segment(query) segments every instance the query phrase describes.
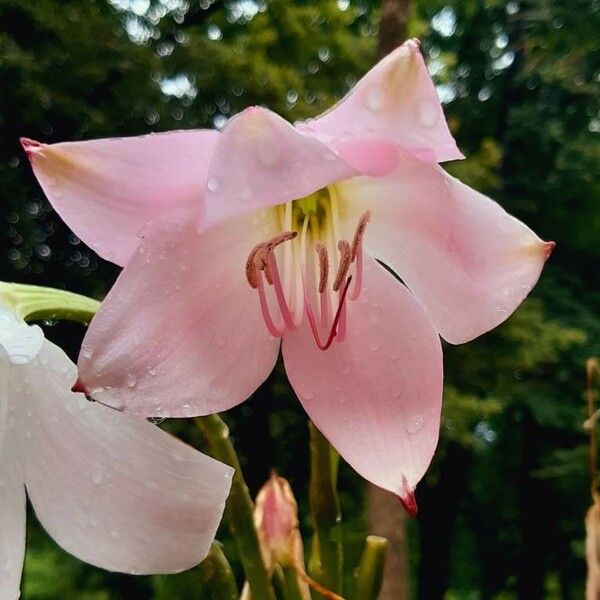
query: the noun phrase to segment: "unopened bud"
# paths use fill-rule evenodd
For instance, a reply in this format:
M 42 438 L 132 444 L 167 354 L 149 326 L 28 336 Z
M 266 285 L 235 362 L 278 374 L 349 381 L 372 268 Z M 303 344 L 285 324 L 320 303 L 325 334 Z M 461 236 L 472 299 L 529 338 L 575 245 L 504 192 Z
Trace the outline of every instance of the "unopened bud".
M 258 493 L 254 516 L 254 520 L 262 553 L 268 568 L 272 568 L 275 563 L 285 567 L 294 565 L 298 552 L 298 545 L 300 545 L 301 560 L 303 560 L 302 544 L 298 528 L 297 504 L 289 484 L 284 478 L 272 473 L 271 477 Z

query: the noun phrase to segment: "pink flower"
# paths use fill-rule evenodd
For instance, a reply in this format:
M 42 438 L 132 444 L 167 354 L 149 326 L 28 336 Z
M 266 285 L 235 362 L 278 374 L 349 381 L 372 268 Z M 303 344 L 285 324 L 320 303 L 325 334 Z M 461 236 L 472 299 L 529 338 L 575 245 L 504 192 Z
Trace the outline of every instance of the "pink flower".
M 70 390 L 76 378 L 76 367 L 59 348 L 45 339 L 40 327 L 24 324 L 5 304 L 0 304 L 0 542 L 0 598 L 8 600 L 18 598 L 25 547 L 26 490 L 39 520 L 48 532 L 64 549 L 85 561 L 109 570 L 131 573 L 163 573 L 176 572 L 192 567 L 206 556 L 222 514 L 231 483 L 232 469 L 190 448 L 143 419 L 120 413 L 86 399 Z
M 54 206 L 79 236 L 104 257 L 126 267 L 90 327 L 79 362 L 80 385 L 99 402 L 143 416 L 192 416 L 226 410 L 245 400 L 270 373 L 281 346 L 287 374 L 309 416 L 343 456 L 366 479 L 398 495 L 414 513 L 413 488 L 425 472 L 437 444 L 442 394 L 442 356 L 439 335 L 452 343 L 464 343 L 502 323 L 524 299 L 536 281 L 552 247 L 497 204 L 448 175 L 437 163 L 462 157 L 447 127 L 441 106 L 415 41 L 409 41 L 374 67 L 343 100 L 319 118 L 293 126 L 265 108 L 251 108 L 231 119 L 223 132 L 192 131 L 133 138 L 45 145 L 24 140 L 36 175 Z

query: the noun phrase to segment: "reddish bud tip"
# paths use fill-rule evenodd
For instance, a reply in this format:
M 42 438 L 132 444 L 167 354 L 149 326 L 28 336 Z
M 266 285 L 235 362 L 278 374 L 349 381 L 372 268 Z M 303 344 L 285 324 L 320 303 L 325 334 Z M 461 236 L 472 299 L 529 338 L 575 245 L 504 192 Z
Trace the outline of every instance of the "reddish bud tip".
M 42 148 L 43 144 L 29 138 L 21 137 L 20 142 L 26 154 L 30 159 L 32 154 L 38 151 Z
M 71 390 L 74 392 L 79 392 L 88 395 L 88 392 L 86 387 L 80 379 L 78 378 L 74 385 L 72 386 Z

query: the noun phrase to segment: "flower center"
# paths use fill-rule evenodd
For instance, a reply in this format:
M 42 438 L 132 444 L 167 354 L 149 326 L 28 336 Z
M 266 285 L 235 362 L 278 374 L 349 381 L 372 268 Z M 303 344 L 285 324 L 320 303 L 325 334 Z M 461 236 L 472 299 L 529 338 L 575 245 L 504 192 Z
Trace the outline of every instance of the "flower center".
M 246 262 L 246 275 L 249 285 L 258 291 L 259 301 L 266 327 L 273 336 L 280 337 L 287 331 L 297 329 L 305 313 L 317 346 L 326 351 L 334 341 L 343 342 L 346 329 L 346 302 L 358 300 L 362 285 L 362 239 L 371 214 L 367 210 L 354 226 L 354 234 L 351 240 L 341 238 L 341 225 L 336 187 L 327 187 L 306 197 L 275 207 L 282 232 L 255 246 L 250 253 Z

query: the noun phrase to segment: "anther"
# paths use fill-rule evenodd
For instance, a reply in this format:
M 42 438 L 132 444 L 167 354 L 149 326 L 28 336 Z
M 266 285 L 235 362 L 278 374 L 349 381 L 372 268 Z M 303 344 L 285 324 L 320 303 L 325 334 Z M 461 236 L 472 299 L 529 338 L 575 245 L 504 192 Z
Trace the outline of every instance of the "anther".
M 315 249 L 317 253 L 319 260 L 319 283 L 318 290 L 321 294 L 325 291 L 327 283 L 329 271 L 329 264 L 328 253 L 326 247 L 323 243 L 319 241 L 315 245 Z
M 352 262 L 352 251 L 349 243 L 345 240 L 340 240 L 338 243 L 338 249 L 340 253 L 340 260 L 333 286 L 333 290 L 337 292 L 341 287 L 346 277 L 349 268 Z
M 366 211 L 361 217 L 358 224 L 353 238 L 352 247 L 352 252 L 351 259 L 353 262 L 356 258 L 359 246 L 361 244 L 363 236 L 371 215 L 370 211 Z
M 269 284 L 273 283 L 272 275 L 270 269 L 268 258 L 273 249 L 282 243 L 294 239 L 297 235 L 297 231 L 288 231 L 277 235 L 270 239 L 255 246 L 251 251 L 246 262 L 246 275 L 248 282 L 253 289 L 258 288 L 257 269 L 265 271 L 265 276 Z

